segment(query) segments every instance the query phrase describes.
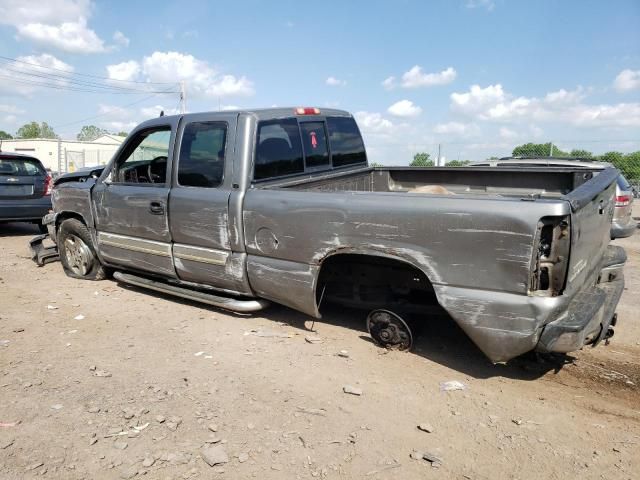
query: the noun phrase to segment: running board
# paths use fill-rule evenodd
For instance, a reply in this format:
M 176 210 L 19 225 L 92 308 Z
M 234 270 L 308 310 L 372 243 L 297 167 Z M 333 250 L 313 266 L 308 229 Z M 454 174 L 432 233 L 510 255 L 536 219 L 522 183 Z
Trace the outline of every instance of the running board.
M 139 276 L 121 272 L 114 272 L 113 277 L 119 281 L 128 284 L 176 296 L 190 300 L 203 303 L 238 313 L 250 313 L 260 311 L 270 305 L 270 302 L 262 299 L 255 299 L 241 300 L 229 297 L 225 297 L 172 285 L 162 282 Z

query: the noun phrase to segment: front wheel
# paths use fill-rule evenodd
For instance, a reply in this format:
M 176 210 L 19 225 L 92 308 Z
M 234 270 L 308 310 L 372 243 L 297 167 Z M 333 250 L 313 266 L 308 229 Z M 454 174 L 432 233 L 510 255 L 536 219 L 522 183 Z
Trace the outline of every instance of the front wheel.
M 59 228 L 58 241 L 59 256 L 65 272 L 68 276 L 75 278 L 91 280 L 103 280 L 106 276 L 106 271 L 98 259 L 94 249 L 92 240 L 88 228 L 80 221 L 74 218 L 63 221 Z

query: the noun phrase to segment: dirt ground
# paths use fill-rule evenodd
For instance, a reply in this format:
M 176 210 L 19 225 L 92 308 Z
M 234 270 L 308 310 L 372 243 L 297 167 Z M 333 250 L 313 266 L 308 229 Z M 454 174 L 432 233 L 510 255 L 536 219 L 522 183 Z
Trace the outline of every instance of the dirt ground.
M 506 365 L 491 365 L 457 327 L 444 321 L 428 326 L 412 353 L 388 352 L 373 345 L 366 334 L 361 312 L 330 311 L 323 322 L 312 323 L 308 317 L 283 307 L 272 307 L 259 316 L 240 316 L 119 285 L 114 281 L 91 282 L 68 279 L 57 262 L 38 269 L 29 259 L 27 240 L 37 233 L 35 227 L 0 224 L 0 479 L 40 477 L 71 479 L 149 478 L 294 479 L 318 478 L 565 479 L 638 479 L 640 470 L 640 235 L 615 242 L 628 249 L 627 288 L 619 308 L 619 323 L 611 343 L 556 359 L 519 358 Z M 440 383 L 453 380 L 464 383 L 465 390 L 441 391 Z M 414 449 L 436 456 L 435 463 L 409 458 Z M 361 390 L 361 396 L 344 393 L 345 385 Z M 308 343 L 307 338 L 320 336 L 322 343 Z

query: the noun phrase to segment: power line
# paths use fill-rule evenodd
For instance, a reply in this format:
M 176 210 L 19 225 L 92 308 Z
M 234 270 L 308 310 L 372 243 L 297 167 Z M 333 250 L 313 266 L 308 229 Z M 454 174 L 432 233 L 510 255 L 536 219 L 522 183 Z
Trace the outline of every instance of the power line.
M 44 66 L 40 65 L 36 63 L 28 62 L 0 55 L 0 59 L 5 60 L 11 62 L 23 64 L 28 65 L 47 70 L 53 70 L 63 72 L 68 75 L 74 75 L 104 80 L 108 80 L 112 82 L 118 82 L 140 84 L 170 85 L 175 85 L 179 82 L 148 82 L 129 80 L 122 80 L 114 79 L 107 77 L 88 74 L 81 73 L 77 72 L 70 72 L 67 70 L 54 67 Z
M 55 82 L 59 82 L 58 85 L 63 86 L 68 83 L 79 86 L 105 90 L 105 92 L 110 91 L 147 93 L 154 91 L 149 89 L 142 89 L 113 85 L 103 84 L 90 81 L 79 80 L 62 75 L 46 73 L 38 73 L 14 69 L 6 66 L 4 70 L 18 76 L 13 77 L 15 81 L 34 80 L 31 78 L 22 78 L 25 77 L 35 77 L 39 79 L 49 80 Z
M 80 123 L 97 118 L 109 115 L 111 113 L 106 111 L 105 113 L 100 114 L 75 121 L 63 124 L 52 126 L 53 129 L 60 128 L 64 128 L 64 127 Z M 165 92 L 157 92 L 153 94 L 141 99 L 130 103 L 125 105 L 119 106 L 119 108 L 126 108 L 142 102 L 161 94 L 170 93 L 176 93 L 174 92 L 167 91 Z

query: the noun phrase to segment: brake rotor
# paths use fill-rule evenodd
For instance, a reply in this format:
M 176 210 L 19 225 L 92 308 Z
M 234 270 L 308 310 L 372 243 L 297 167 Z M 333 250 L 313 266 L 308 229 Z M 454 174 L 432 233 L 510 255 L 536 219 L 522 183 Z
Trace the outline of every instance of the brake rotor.
M 388 310 L 378 309 L 370 312 L 367 317 L 367 329 L 373 340 L 379 345 L 389 349 L 406 350 L 410 350 L 413 343 L 413 336 L 411 330 L 406 322 L 397 314 Z

